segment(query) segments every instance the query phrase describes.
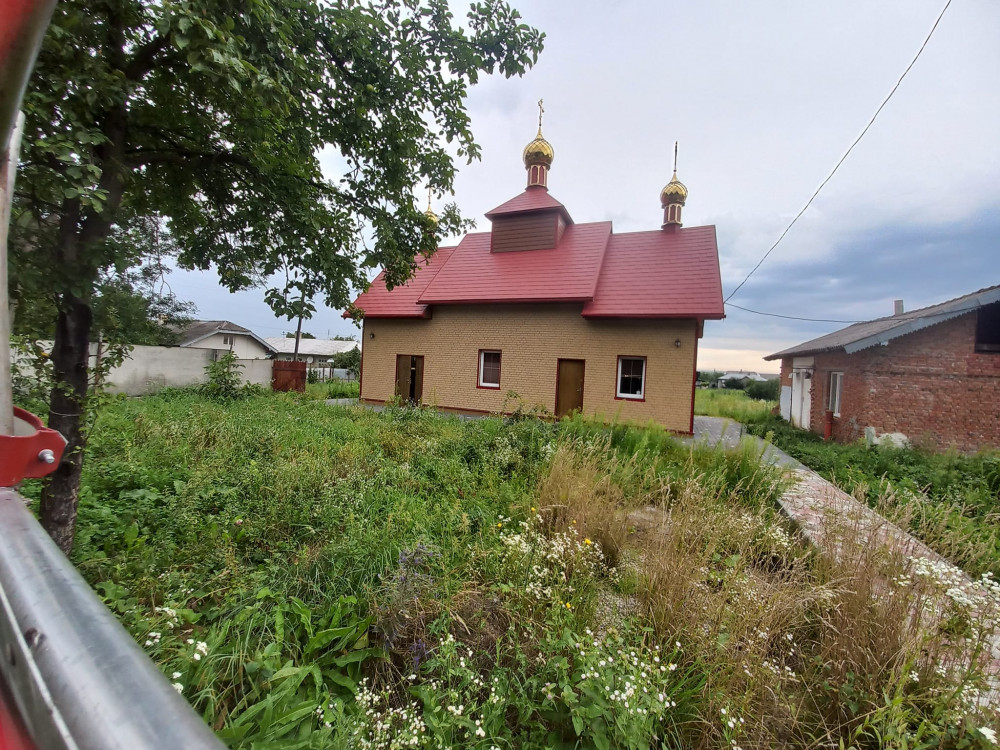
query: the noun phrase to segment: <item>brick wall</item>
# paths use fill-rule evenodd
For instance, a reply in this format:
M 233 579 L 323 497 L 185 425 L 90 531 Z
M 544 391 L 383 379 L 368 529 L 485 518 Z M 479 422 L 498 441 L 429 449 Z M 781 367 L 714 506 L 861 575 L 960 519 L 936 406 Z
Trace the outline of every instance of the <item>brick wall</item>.
M 849 441 L 863 436 L 865 426 L 874 426 L 878 434 L 899 431 L 916 443 L 940 450 L 953 447 L 966 453 L 990 446 L 1000 446 L 1000 354 L 979 354 L 974 352 L 976 314 L 969 314 L 892 340 L 885 346 L 876 346 L 850 355 L 841 353 L 816 354 L 812 404 L 812 429 L 821 434 L 823 430 L 823 412 L 829 399 L 830 371 L 844 372 L 841 417 L 834 420 L 834 436 L 836 440 Z
M 675 432 L 690 432 L 697 338 L 695 320 L 589 320 L 580 316 L 581 304 L 561 305 L 534 305 L 434 306 L 431 319 L 366 319 L 364 323 L 362 399 L 381 401 L 393 398 L 396 355 L 401 354 L 424 356 L 423 402 L 440 407 L 491 412 L 502 410 L 507 391 L 516 391 L 528 407 L 538 404 L 553 412 L 555 408 L 557 358 L 585 359 L 584 412 L 611 420 L 642 422 L 652 420 Z M 618 355 L 647 357 L 644 402 L 615 399 Z M 477 389 L 478 352 L 482 349 L 502 351 L 500 390 Z

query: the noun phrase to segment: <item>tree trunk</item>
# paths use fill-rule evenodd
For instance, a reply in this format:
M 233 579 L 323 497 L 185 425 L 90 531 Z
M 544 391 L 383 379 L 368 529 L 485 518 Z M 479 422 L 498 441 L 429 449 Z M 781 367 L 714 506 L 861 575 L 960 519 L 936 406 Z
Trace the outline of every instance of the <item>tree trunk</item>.
M 92 321 L 92 314 L 89 302 L 66 292 L 63 296 L 57 321 L 52 357 L 55 383 L 51 395 L 48 426 L 59 431 L 68 440 L 64 456 L 58 468 L 50 477 L 42 493 L 40 508 L 40 518 L 42 525 L 62 551 L 68 555 L 73 544 L 85 439 L 83 418 L 88 386 L 89 337 Z
M 298 361 L 299 350 L 301 338 L 301 332 L 303 319 L 303 315 L 300 313 L 298 320 L 297 328 L 295 336 L 295 341 L 293 355 L 293 360 Z

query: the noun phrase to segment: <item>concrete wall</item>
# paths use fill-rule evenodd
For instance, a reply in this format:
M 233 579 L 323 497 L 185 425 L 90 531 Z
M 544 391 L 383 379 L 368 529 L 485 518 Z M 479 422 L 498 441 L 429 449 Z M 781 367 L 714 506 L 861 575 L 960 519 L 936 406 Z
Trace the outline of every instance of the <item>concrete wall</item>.
M 953 447 L 966 453 L 1000 445 L 1000 354 L 974 352 L 976 313 L 971 313 L 890 341 L 887 346 L 877 346 L 852 354 L 838 352 L 815 355 L 812 402 L 812 430 L 821 434 L 823 430 L 823 413 L 829 401 L 830 372 L 844 372 L 840 417 L 833 420 L 833 437 L 840 441 L 851 441 L 863 437 L 865 428 L 871 425 L 877 434 L 902 433 L 914 442 L 935 450 L 944 450 Z M 783 384 L 790 361 L 782 362 Z
M 238 359 L 263 359 L 267 357 L 269 351 L 250 336 L 235 334 L 216 333 L 204 339 L 184 348 L 197 349 L 210 349 L 227 351 L 231 349 Z M 230 336 L 231 334 L 234 340 L 232 346 L 223 343 L 224 336 Z
M 580 304 L 552 305 L 524 305 L 436 306 L 430 319 L 365 319 L 360 395 L 366 400 L 385 401 L 394 397 L 396 355 L 400 354 L 424 356 L 423 402 L 440 407 L 471 411 L 495 412 L 502 410 L 507 392 L 516 391 L 528 407 L 538 404 L 555 412 L 557 359 L 585 359 L 584 412 L 611 420 L 658 423 L 671 430 L 686 433 L 691 430 L 697 337 L 695 320 L 659 320 L 583 319 Z M 644 401 L 616 399 L 618 355 L 647 357 Z M 477 388 L 479 349 L 502 351 L 500 389 Z
M 136 396 L 154 393 L 165 387 L 184 387 L 206 382 L 207 378 L 204 367 L 229 351 L 202 348 L 174 347 L 135 346 L 129 358 L 109 373 L 107 380 L 109 391 Z M 263 359 L 237 360 L 244 367 L 239 371 L 244 381 L 270 387 L 272 361 Z

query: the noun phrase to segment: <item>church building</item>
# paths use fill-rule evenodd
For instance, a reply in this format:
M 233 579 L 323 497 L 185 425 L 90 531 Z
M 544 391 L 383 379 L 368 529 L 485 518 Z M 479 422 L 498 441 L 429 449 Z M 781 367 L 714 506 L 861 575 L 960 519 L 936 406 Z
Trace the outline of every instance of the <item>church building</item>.
M 388 291 L 381 273 L 354 303 L 364 313 L 361 402 L 377 404 L 397 398 L 462 413 L 491 413 L 515 409 L 519 399 L 524 408 L 539 406 L 560 417 L 576 411 L 608 421 L 653 422 L 679 434 L 692 432 L 697 349 L 705 320 L 724 317 L 715 226 L 682 228 L 681 214 L 688 192 L 675 173 L 660 193 L 661 227 L 650 231 L 615 234 L 611 222 L 576 223 L 565 206 L 548 193 L 548 178 L 555 151 L 542 135 L 540 117 L 538 133 L 522 152 L 528 182 L 525 191 L 487 213 L 491 231 L 467 234 L 455 247 L 441 247 L 406 284 Z

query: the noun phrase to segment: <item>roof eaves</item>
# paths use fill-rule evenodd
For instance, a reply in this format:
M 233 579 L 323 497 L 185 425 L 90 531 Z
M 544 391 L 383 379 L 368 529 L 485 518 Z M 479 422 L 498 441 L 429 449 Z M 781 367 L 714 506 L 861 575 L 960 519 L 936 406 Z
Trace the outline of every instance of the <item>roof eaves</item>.
M 972 312 L 976 308 L 970 308 L 902 321 L 900 325 L 858 340 L 844 344 L 842 348 L 849 354 L 878 345 L 885 345 L 895 338 L 927 328 Z

